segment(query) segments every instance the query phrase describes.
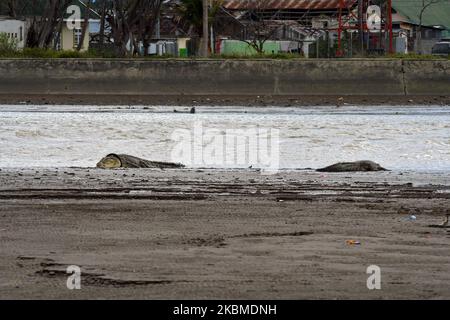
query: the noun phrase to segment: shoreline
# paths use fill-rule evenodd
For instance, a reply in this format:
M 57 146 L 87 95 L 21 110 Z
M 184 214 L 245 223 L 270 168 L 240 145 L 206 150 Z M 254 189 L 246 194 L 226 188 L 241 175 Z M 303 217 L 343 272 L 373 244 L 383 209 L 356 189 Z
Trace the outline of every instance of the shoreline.
M 49 94 L 0 94 L 0 104 L 7 105 L 17 104 L 24 105 L 97 105 L 101 106 L 110 105 L 124 106 L 131 105 L 154 106 L 232 106 L 265 107 L 271 106 L 278 107 L 302 107 L 325 106 L 349 106 L 353 105 L 362 106 L 381 106 L 385 105 L 394 106 L 407 106 L 411 105 L 430 106 L 450 106 L 450 95 L 446 96 L 438 95 L 439 96 L 428 95 L 414 96 L 370 95 L 313 96 L 297 95 L 299 96 L 279 95 L 268 95 L 264 96 L 250 95 L 133 95 L 97 95 L 67 94 L 63 95 Z

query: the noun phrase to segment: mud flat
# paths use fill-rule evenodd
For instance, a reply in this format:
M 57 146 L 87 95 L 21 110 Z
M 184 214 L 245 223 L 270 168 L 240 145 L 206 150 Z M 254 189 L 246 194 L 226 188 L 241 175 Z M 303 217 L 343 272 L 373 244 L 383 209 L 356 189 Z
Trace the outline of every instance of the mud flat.
M 129 106 L 135 105 L 150 106 L 213 106 L 232 106 L 263 107 L 268 106 L 291 107 L 332 106 L 354 105 L 361 106 L 393 105 L 404 106 L 412 106 L 416 105 L 427 106 L 450 106 L 450 95 L 422 95 L 418 96 L 410 95 L 406 96 L 400 95 L 322 95 L 318 96 L 310 95 L 222 95 L 218 94 L 202 95 L 138 95 L 110 94 L 106 95 L 98 94 L 30 94 L 26 93 L 20 94 L 4 94 L 0 93 L 0 104 L 45 105 L 106 105 Z
M 256 299 L 351 298 L 450 299 L 450 236 L 448 229 L 428 227 L 439 222 L 450 207 L 450 172 L 392 172 L 323 174 L 311 171 L 282 171 L 274 175 L 263 175 L 255 170 L 106 170 L 74 168 L 22 169 L 2 168 L 0 172 L 0 234 L 2 246 L 0 258 L 0 298 L 89 298 L 207 299 L 250 298 Z M 82 270 L 82 290 L 67 290 L 65 269 L 70 265 L 79 265 Z M 366 268 L 374 264 L 381 268 L 381 290 L 368 290 Z M 357 240 L 361 245 L 348 245 L 345 240 Z

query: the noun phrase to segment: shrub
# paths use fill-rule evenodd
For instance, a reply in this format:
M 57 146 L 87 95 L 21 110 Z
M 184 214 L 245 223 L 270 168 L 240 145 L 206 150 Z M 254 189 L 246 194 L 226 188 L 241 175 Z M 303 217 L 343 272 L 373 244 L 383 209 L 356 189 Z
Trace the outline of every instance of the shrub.
M 88 57 L 88 54 L 84 53 L 85 52 L 73 51 L 60 51 L 56 53 L 57 58 L 81 58 Z
M 5 33 L 0 33 L 0 56 L 8 56 L 13 55 L 18 52 L 17 43 L 18 45 L 17 39 L 11 38 Z
M 405 54 L 397 53 L 395 54 L 390 54 L 386 56 L 389 58 L 404 59 L 409 60 L 407 59 L 418 60 L 428 60 L 437 59 L 441 59 L 443 58 L 438 56 L 432 55 L 422 55 L 413 53 Z
M 96 55 L 91 52 L 81 52 L 69 50 L 63 51 L 56 51 L 51 49 L 33 48 L 26 48 L 22 50 L 24 51 L 19 52 L 15 55 L 16 57 L 31 58 L 43 58 L 47 59 L 70 58 L 87 58 L 96 57 Z
M 85 54 L 89 56 L 89 57 L 106 58 L 117 58 L 117 55 L 114 49 L 106 47 L 104 48 L 99 48 L 91 47 L 87 53 Z
M 24 48 L 20 55 L 21 57 L 30 58 L 56 58 L 57 52 L 52 50 L 39 48 Z

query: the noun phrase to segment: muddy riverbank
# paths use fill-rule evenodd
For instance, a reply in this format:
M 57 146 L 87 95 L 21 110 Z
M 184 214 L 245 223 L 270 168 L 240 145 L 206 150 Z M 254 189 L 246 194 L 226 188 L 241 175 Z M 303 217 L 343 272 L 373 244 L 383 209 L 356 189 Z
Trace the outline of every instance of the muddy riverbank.
M 275 175 L 266 176 L 255 170 L 105 170 L 74 168 L 42 168 L 24 169 L 2 168 L 0 172 L 0 224 L 2 244 L 0 298 L 152 298 L 207 299 L 250 298 L 254 299 L 305 298 L 450 299 L 450 257 L 448 229 L 428 227 L 440 222 L 450 206 L 450 173 L 428 173 L 396 172 L 325 174 L 309 171 L 282 171 Z M 66 289 L 66 269 L 68 265 L 79 265 L 82 270 L 82 290 Z M 380 266 L 382 274 L 382 290 L 368 290 L 366 268 L 373 264 Z M 348 245 L 345 240 L 357 240 L 361 245 Z
M 383 95 L 323 96 L 309 96 L 305 95 L 291 96 L 284 95 L 280 96 L 270 95 L 155 95 L 79 95 L 63 94 L 59 95 L 51 94 L 0 94 L 0 104 L 63 105 L 118 105 L 127 106 L 134 105 L 153 106 L 157 105 L 162 106 L 239 106 L 258 107 L 271 106 L 290 107 L 333 106 L 355 105 L 360 106 L 393 105 L 405 106 L 412 105 L 433 105 L 446 106 L 450 105 L 450 95 L 442 96 L 429 96 L 425 95 L 417 96 Z

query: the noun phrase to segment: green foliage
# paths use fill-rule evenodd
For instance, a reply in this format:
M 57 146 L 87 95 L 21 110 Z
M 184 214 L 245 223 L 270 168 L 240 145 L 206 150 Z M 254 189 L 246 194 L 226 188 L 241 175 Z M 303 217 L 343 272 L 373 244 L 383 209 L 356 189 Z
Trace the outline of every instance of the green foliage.
M 182 5 L 180 9 L 180 13 L 183 18 L 187 21 L 195 28 L 197 33 L 201 34 L 202 26 L 202 15 L 203 11 L 202 2 L 201 0 L 181 0 Z
M 119 58 L 114 52 L 105 50 L 91 49 L 87 52 L 69 51 L 57 51 L 48 49 L 34 48 L 25 48 L 22 50 L 17 50 L 17 42 L 13 39 L 9 39 L 6 34 L 0 33 L 0 58 L 30 58 L 53 59 L 75 59 L 98 58 L 112 59 Z M 300 59 L 304 58 L 303 55 L 287 53 L 276 53 L 274 54 L 229 54 L 225 55 L 221 54 L 211 56 L 211 59 L 251 59 L 255 60 L 262 59 L 274 59 L 279 60 Z M 390 54 L 392 55 L 378 56 L 366 56 L 362 57 L 354 56 L 354 58 L 379 59 L 385 59 L 424 60 L 446 59 L 446 57 L 430 55 L 406 54 Z M 168 59 L 181 59 L 178 57 L 166 54 L 161 56 L 147 56 L 143 59 L 155 59 L 159 60 Z
M 36 15 L 38 16 L 42 15 L 44 11 L 47 4 L 48 0 L 15 0 L 15 13 L 19 16 L 32 16 Z M 0 0 L 0 15 L 10 15 L 11 13 L 8 1 L 4 0 Z
M 23 51 L 18 54 L 17 57 L 32 58 L 49 58 L 49 59 L 58 57 L 57 56 L 57 51 L 47 49 L 37 48 L 24 48 Z
M 102 51 L 97 49 L 91 49 L 86 52 L 82 52 L 69 50 L 63 51 L 57 51 L 49 49 L 35 48 L 24 48 L 23 50 L 7 51 L 0 51 L 0 57 L 5 58 L 28 58 L 51 59 L 75 59 L 98 58 L 103 58 L 108 59 L 119 58 L 114 52 L 106 50 Z M 146 56 L 145 59 L 163 59 L 176 58 L 175 56 L 167 55 L 163 55 L 161 56 Z
M 203 5 L 202 0 L 181 0 L 181 5 L 178 13 L 181 17 L 192 25 L 199 36 L 202 34 L 203 18 Z M 211 3 L 211 8 L 209 12 L 209 23 L 212 24 L 214 23 L 214 19 L 218 13 L 223 2 L 223 0 L 213 0 Z
M 392 54 L 385 56 L 388 58 L 400 59 L 409 60 L 427 60 L 444 59 L 446 58 L 442 56 L 432 55 L 421 55 L 412 53 L 408 54 L 404 54 L 396 53 L 397 54 Z
M 6 33 L 0 33 L 0 56 L 2 57 L 16 54 L 18 52 L 17 43 L 18 45 L 17 39 L 11 38 L 10 39 Z
M 117 58 L 117 53 L 114 49 L 110 48 L 94 48 L 90 47 L 88 53 L 88 55 L 92 57 L 103 58 Z
M 66 51 L 57 51 L 48 49 L 36 48 L 25 48 L 20 51 L 14 51 L 4 52 L 2 55 L 0 52 L 0 56 L 6 58 L 41 58 L 48 59 L 69 58 L 89 58 L 102 57 L 94 55 L 90 52 Z
M 61 51 L 59 52 L 58 53 L 57 58 L 88 58 L 92 57 L 89 52 L 70 51 Z

